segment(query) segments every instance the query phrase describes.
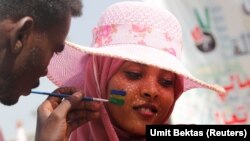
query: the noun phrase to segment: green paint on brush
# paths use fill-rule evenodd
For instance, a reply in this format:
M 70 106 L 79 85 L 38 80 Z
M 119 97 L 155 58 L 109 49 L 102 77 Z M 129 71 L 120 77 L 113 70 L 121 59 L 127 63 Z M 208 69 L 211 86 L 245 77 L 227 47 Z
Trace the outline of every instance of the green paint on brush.
M 112 97 L 109 99 L 109 102 L 114 104 L 122 106 L 122 104 L 123 106 L 125 102 L 124 99 L 119 99 Z

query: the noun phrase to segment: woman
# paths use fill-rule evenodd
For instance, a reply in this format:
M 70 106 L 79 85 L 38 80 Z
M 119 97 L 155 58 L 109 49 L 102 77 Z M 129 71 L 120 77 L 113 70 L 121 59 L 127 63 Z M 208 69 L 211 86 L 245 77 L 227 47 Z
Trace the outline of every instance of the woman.
M 83 141 L 87 140 L 102 141 L 113 140 L 111 141 L 128 140 L 145 140 L 145 125 L 150 124 L 162 124 L 166 123 L 174 107 L 175 102 L 183 92 L 193 88 L 207 88 L 223 94 L 224 89 L 218 86 L 208 84 L 193 77 L 185 67 L 180 62 L 182 47 L 182 36 L 181 27 L 174 15 L 167 11 L 154 8 L 147 5 L 142 2 L 120 2 L 112 5 L 103 12 L 98 25 L 93 31 L 94 37 L 92 47 L 83 47 L 66 41 L 65 50 L 60 54 L 53 57 L 49 69 L 48 78 L 59 86 L 67 86 L 76 87 L 82 89 L 86 95 L 101 98 L 109 98 L 112 90 L 118 90 L 127 94 L 124 96 L 125 104 L 121 106 L 109 103 L 104 103 L 101 108 L 100 118 L 91 121 L 78 128 L 71 136 L 71 141 Z

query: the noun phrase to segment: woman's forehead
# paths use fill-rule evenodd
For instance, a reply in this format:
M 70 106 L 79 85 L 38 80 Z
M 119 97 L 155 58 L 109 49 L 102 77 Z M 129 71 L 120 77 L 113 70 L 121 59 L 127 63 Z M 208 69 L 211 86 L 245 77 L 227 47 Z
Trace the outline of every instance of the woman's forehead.
M 172 74 L 174 75 L 175 73 L 171 71 L 158 68 L 158 67 L 153 66 L 140 63 L 131 61 L 125 61 L 123 65 L 121 66 L 123 67 L 136 66 L 146 68 L 152 68 L 159 69 L 163 72 L 165 73 Z

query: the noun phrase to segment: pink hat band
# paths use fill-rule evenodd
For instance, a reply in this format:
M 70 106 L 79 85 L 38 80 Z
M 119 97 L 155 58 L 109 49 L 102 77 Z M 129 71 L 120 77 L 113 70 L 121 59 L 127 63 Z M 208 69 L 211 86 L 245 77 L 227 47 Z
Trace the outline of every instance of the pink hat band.
M 181 59 L 182 43 L 182 42 L 177 40 L 169 35 L 170 34 L 165 32 L 165 33 L 160 31 L 160 30 L 152 28 L 148 26 L 134 25 L 135 24 L 129 25 L 122 24 L 122 25 L 117 24 L 114 24 L 110 25 L 106 25 L 97 27 L 93 29 L 93 41 L 92 46 L 95 47 L 103 47 L 112 45 L 125 44 L 133 44 L 142 45 L 146 47 L 151 47 L 165 51 L 171 54 L 176 57 L 177 57 L 179 61 Z

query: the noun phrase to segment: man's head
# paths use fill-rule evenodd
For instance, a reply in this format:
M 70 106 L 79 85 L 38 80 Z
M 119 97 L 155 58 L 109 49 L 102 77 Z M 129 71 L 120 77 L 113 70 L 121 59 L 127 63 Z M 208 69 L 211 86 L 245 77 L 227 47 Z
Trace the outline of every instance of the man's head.
M 25 95 L 29 94 L 31 89 L 37 87 L 39 84 L 39 78 L 47 74 L 47 66 L 53 54 L 62 51 L 64 47 L 64 41 L 69 31 L 71 16 L 80 16 L 81 14 L 82 5 L 81 0 L 1 0 L 0 5 L 0 102 L 6 105 L 11 105 L 16 103 L 21 95 Z

